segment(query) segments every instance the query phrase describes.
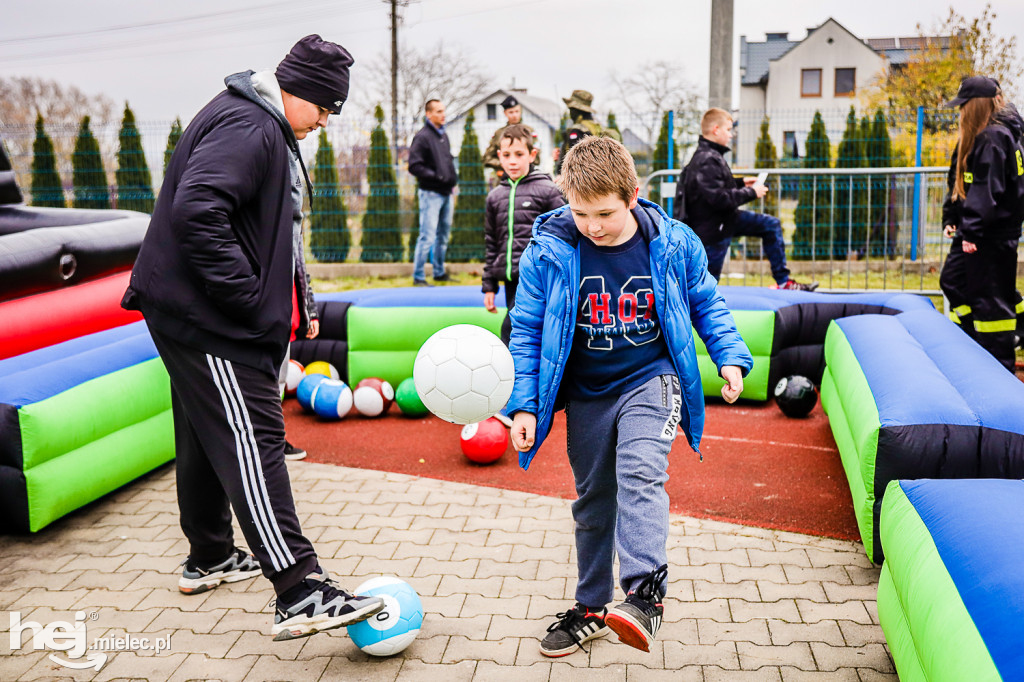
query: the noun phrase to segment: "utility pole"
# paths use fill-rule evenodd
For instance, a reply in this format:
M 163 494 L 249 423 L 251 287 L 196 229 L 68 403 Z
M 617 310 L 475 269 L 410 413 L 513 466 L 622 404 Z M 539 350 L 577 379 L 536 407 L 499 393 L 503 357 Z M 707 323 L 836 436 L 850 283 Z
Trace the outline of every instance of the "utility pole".
M 710 57 L 708 103 L 710 108 L 720 108 L 730 112 L 732 101 L 732 92 L 733 22 L 734 0 L 711 0 Z
M 398 7 L 407 7 L 412 0 L 382 0 L 390 5 L 391 51 L 391 106 L 392 128 L 392 140 L 394 148 L 394 163 L 397 177 L 399 163 L 398 154 L 399 149 L 398 130 L 398 72 L 399 68 L 398 45 L 398 25 L 401 19 L 398 13 Z

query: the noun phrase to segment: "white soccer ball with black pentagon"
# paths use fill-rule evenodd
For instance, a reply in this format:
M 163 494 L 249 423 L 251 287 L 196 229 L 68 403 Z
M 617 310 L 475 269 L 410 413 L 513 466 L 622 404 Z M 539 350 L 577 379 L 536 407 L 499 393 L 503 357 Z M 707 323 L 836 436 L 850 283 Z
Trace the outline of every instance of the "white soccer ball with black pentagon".
M 468 424 L 482 421 L 494 415 L 504 407 L 511 394 L 515 376 L 513 359 L 509 351 L 497 336 L 481 327 L 469 324 L 457 324 L 439 330 L 422 345 L 414 361 L 413 378 L 417 392 L 424 405 L 435 415 L 447 421 L 458 424 Z
M 409 646 L 420 632 L 424 615 L 421 601 L 415 590 L 407 583 L 395 577 L 381 576 L 367 581 L 357 587 L 355 593 L 359 595 L 381 597 L 385 603 L 384 608 L 368 619 L 348 627 L 348 633 L 353 642 L 363 651 L 374 656 L 389 656 L 397 654 Z

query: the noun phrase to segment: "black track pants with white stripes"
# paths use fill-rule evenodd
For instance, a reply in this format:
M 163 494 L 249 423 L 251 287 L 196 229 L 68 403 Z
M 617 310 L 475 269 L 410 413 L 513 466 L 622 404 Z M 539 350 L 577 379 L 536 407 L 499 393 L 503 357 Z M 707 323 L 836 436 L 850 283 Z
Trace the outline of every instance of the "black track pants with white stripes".
M 170 377 L 176 445 L 176 475 L 181 527 L 190 544 L 190 558 L 202 564 L 222 561 L 235 547 L 230 515 L 233 509 L 249 547 L 279 595 L 317 568 L 317 558 L 309 540 L 302 534 L 296 512 L 284 456 L 285 431 L 277 376 L 185 346 L 151 328 L 155 344 Z

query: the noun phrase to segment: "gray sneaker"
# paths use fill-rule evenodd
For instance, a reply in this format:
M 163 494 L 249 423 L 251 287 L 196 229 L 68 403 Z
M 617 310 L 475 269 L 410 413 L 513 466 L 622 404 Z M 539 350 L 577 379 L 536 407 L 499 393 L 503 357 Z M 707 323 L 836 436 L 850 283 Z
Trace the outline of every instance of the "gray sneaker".
M 338 588 L 321 568 L 319 572 L 310 573 L 300 584 L 303 588 L 297 598 L 287 603 L 279 597 L 275 604 L 275 617 L 271 633 L 276 641 L 284 641 L 308 636 L 323 631 L 351 625 L 365 620 L 383 609 L 386 602 L 379 597 L 356 596 Z
M 230 556 L 221 563 L 205 568 L 198 565 L 190 558 L 181 564 L 184 568 L 182 575 L 179 580 L 179 590 L 185 594 L 198 594 L 215 588 L 222 583 L 231 583 L 255 577 L 261 573 L 261 567 L 253 555 L 241 548 L 236 547 Z

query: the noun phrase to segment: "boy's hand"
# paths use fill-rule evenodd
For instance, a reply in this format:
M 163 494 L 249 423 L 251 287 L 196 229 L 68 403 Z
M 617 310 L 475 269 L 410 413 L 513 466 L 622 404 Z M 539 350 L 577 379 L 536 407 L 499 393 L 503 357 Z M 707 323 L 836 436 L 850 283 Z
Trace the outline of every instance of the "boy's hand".
M 943 232 L 945 237 L 951 239 L 955 236 L 957 229 L 956 225 L 945 225 Z
M 487 292 L 484 296 L 484 306 L 487 311 L 491 313 L 496 313 L 497 309 L 494 303 L 495 297 L 494 292 Z
M 743 179 L 745 188 L 746 187 L 750 187 L 755 184 L 756 180 L 756 177 L 744 177 Z
M 510 431 L 513 447 L 519 452 L 527 451 L 533 447 L 536 429 L 536 415 L 526 412 L 521 411 L 514 414 L 513 421 Z
M 752 184 L 751 186 L 754 190 L 757 198 L 762 198 L 767 195 L 768 190 L 767 186 L 763 184 Z
M 736 366 L 723 366 L 721 373 L 722 378 L 726 380 L 727 384 L 722 388 L 721 392 L 723 397 L 727 403 L 734 403 L 738 398 L 743 389 L 742 370 Z
M 975 243 L 965 240 L 962 242 L 963 252 L 967 254 L 974 254 L 977 250 L 977 246 Z
M 308 339 L 312 339 L 319 335 L 319 319 L 314 319 L 310 321 L 307 331 L 306 336 Z

